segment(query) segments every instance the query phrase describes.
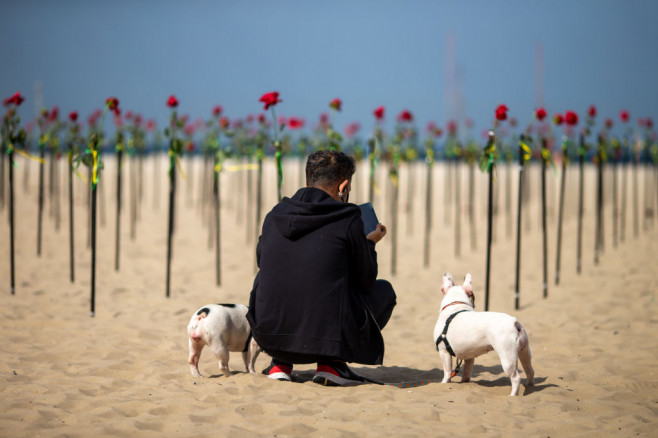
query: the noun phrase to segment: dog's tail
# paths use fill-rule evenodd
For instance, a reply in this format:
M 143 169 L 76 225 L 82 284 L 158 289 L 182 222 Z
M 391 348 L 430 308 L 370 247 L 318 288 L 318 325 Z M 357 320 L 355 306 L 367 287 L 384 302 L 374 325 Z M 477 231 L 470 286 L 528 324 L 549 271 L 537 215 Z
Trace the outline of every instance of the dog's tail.
M 524 328 L 518 320 L 515 320 L 514 324 L 517 331 L 517 341 L 519 345 L 519 349 L 522 350 L 526 349 L 528 346 L 528 337 L 527 333 Z

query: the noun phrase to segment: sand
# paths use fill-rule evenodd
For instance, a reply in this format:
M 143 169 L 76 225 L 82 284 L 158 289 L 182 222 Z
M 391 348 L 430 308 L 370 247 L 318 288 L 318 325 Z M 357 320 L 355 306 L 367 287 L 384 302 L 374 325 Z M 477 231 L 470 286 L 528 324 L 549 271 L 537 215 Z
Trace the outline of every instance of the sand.
M 199 366 L 205 378 L 194 378 L 189 373 L 186 326 L 193 311 L 206 303 L 227 302 L 247 303 L 254 272 L 254 210 L 247 211 L 246 170 L 228 166 L 222 176 L 222 285 L 216 286 L 214 250 L 209 246 L 208 215 L 201 216 L 200 160 L 191 165 L 195 173 L 180 183 L 170 298 L 165 297 L 167 186 L 164 160 L 155 179 L 152 159 L 145 162 L 144 192 L 134 236 L 131 240 L 129 177 L 124 180 L 120 271 L 114 271 L 115 161 L 107 156 L 99 220 L 96 315 L 90 318 L 90 253 L 87 247 L 87 212 L 83 181 L 75 182 L 75 283 L 69 280 L 68 221 L 65 195 L 62 191 L 60 229 L 56 230 L 55 204 L 46 199 L 42 256 L 36 256 L 38 166 L 21 158 L 16 169 L 16 294 L 9 292 L 9 229 L 5 204 L 0 222 L 0 436 L 264 436 L 392 436 L 403 437 L 452 436 L 655 436 L 658 423 L 658 313 L 656 308 L 658 235 L 655 219 L 638 218 L 638 236 L 634 232 L 629 178 L 624 240 L 614 245 L 610 191 L 606 191 L 605 245 L 598 264 L 594 264 L 594 168 L 587 168 L 582 274 L 576 274 L 576 173 L 569 171 L 564 224 L 560 285 L 555 286 L 557 172 L 549 171 L 548 298 L 542 296 L 542 241 L 538 205 L 539 172 L 533 167 L 527 187 L 532 193 L 524 212 L 520 310 L 514 310 L 515 224 L 505 220 L 505 170 L 498 169 L 499 214 L 492 253 L 490 310 L 515 314 L 528 331 L 536 374 L 533 388 L 522 383 L 519 397 L 509 397 L 510 385 L 494 352 L 476 359 L 472 383 L 435 383 L 443 374 L 431 334 L 439 312 L 441 275 L 448 270 L 460 280 L 467 271 L 473 274 L 477 310 L 484 310 L 486 220 L 486 176 L 476 171 L 475 197 L 476 241 L 470 242 L 467 171 L 462 171 L 461 255 L 455 256 L 455 200 L 445 198 L 445 165 L 436 165 L 430 267 L 423 267 L 425 168 L 416 164 L 410 188 L 406 167 L 402 169 L 396 274 L 392 275 L 392 220 L 384 167 L 380 169 L 375 207 L 381 221 L 389 226 L 389 234 L 378 246 L 380 276 L 393 282 L 399 302 L 384 333 L 386 353 L 383 367 L 352 365 L 357 373 L 396 385 L 326 388 L 312 383 L 313 365 L 295 367 L 296 383 L 273 381 L 260 374 L 246 374 L 239 353 L 231 355 L 232 377 L 221 376 L 211 351 L 204 349 Z M 267 160 L 264 175 L 266 186 L 263 214 L 275 203 L 274 166 Z M 286 164 L 285 194 L 291 194 L 298 184 L 299 168 L 295 161 Z M 350 200 L 365 201 L 366 166 L 362 166 Z M 516 173 L 513 168 L 511 207 L 516 212 Z M 258 372 L 269 364 L 265 353 L 257 361 Z M 415 201 L 407 207 L 408 193 L 415 194 Z M 399 388 L 430 381 L 424 386 Z

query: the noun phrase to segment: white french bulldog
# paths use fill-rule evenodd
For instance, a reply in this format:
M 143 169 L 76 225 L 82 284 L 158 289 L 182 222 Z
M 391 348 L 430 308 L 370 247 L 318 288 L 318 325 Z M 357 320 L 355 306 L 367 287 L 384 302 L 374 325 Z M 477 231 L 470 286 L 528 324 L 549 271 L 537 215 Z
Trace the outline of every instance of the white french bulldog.
M 220 371 L 226 376 L 231 375 L 228 365 L 230 351 L 242 353 L 246 371 L 255 374 L 254 364 L 261 350 L 257 343 L 251 336 L 250 326 L 246 318 L 247 306 L 240 304 L 207 304 L 194 313 L 187 327 L 190 354 L 189 359 L 191 374 L 195 377 L 203 377 L 197 368 L 201 352 L 205 345 L 209 345 L 213 354 L 218 358 Z
M 453 375 L 451 349 L 457 359 L 465 360 L 462 382 L 469 382 L 475 357 L 494 350 L 498 353 L 505 373 L 511 380 L 512 387 L 511 396 L 518 395 L 521 378 L 518 368 L 518 358 L 520 360 L 527 378 L 527 386 L 533 385 L 534 371 L 531 364 L 531 355 L 527 333 L 517 319 L 507 314 L 495 312 L 474 312 L 474 298 L 472 289 L 471 274 L 466 274 L 463 286 L 455 286 L 452 275 L 447 273 L 443 275 L 442 292 L 444 297 L 441 303 L 441 308 L 434 332 L 434 339 L 440 354 L 444 372 L 442 383 L 449 383 Z

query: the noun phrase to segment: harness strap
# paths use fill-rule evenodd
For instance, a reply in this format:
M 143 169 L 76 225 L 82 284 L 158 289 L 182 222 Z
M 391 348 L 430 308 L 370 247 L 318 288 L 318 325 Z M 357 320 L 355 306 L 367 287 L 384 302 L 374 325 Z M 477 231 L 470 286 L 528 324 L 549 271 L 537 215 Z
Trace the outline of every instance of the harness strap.
M 445 323 L 444 328 L 442 332 L 439 336 L 436 341 L 436 346 L 437 352 L 439 349 L 439 343 L 443 342 L 449 354 L 454 357 L 456 356 L 449 343 L 447 339 L 447 332 L 450 324 L 455 317 L 459 314 L 463 312 L 472 311 L 467 309 L 465 309 L 454 313 L 448 317 Z

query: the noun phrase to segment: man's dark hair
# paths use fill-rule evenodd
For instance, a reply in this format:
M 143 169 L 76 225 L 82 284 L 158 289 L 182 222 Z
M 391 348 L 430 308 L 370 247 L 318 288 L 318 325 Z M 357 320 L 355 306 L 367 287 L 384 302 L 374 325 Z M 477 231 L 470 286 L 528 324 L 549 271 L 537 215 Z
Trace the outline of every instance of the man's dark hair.
M 356 162 L 354 158 L 340 151 L 324 150 L 313 152 L 308 158 L 306 164 L 306 184 L 310 187 L 324 186 L 324 187 L 347 180 L 351 179 L 356 169 Z

